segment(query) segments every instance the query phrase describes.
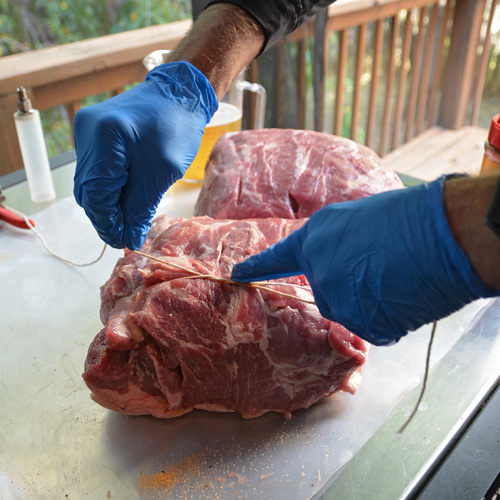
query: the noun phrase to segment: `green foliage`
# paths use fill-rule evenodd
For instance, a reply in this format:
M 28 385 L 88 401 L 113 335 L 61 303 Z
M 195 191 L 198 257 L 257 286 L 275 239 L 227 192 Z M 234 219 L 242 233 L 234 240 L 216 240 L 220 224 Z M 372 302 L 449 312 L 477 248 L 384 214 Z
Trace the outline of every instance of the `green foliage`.
M 27 50 L 40 48 L 51 45 L 64 44 L 84 39 L 141 28 L 151 24 L 161 24 L 191 17 L 191 4 L 190 0 L 53 0 L 0 0 L 0 55 L 4 56 Z

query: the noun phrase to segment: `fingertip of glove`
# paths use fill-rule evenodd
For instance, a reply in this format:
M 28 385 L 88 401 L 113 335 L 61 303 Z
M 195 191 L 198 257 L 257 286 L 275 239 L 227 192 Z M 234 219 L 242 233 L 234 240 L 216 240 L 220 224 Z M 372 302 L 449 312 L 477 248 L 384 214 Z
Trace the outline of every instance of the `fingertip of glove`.
M 123 240 L 125 247 L 131 250 L 139 250 L 143 246 L 146 239 L 149 227 L 146 229 L 130 229 L 124 231 Z
M 120 227 L 113 231 L 106 231 L 91 221 L 97 233 L 102 240 L 108 245 L 114 248 L 121 249 L 125 247 L 123 242 L 122 231 Z
M 373 327 L 356 321 L 352 322 L 344 316 L 331 320 L 340 324 L 356 335 L 360 338 L 369 343 L 376 346 L 389 346 L 398 342 L 402 336 L 406 335 L 407 332 L 390 332 L 386 331 L 382 332 L 373 328 Z
M 234 281 L 243 282 L 248 282 L 252 281 L 252 276 L 254 268 L 252 263 L 243 262 L 245 263 L 236 264 L 233 268 L 231 273 L 231 277 Z
M 381 336 L 377 334 L 365 333 L 361 333 L 353 332 L 359 337 L 373 345 L 378 346 L 389 346 L 393 345 L 399 341 L 401 337 L 395 338 Z
M 83 208 L 81 199 L 79 183 L 78 182 L 75 177 L 74 183 L 73 192 L 74 199 L 79 206 Z

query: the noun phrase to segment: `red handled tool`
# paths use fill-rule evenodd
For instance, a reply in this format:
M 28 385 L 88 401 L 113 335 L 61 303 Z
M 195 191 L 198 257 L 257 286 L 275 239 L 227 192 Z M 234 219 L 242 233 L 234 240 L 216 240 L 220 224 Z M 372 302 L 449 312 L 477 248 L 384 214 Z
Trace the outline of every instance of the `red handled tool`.
M 3 204 L 5 200 L 5 196 L 2 193 L 1 186 L 0 189 L 0 219 L 16 227 L 24 229 L 30 229 L 24 218 L 14 213 L 5 207 Z M 34 226 L 36 224 L 30 219 L 28 219 L 30 223 Z

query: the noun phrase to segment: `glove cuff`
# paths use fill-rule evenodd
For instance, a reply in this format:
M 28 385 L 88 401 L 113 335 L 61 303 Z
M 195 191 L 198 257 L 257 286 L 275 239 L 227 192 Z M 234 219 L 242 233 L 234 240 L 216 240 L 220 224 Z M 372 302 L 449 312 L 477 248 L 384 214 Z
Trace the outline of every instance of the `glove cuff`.
M 184 94 L 190 94 L 195 103 L 192 111 L 201 110 L 205 115 L 207 124 L 218 109 L 218 101 L 214 89 L 205 75 L 189 62 L 185 61 L 178 61 L 162 64 L 156 67 L 149 72 L 146 77 L 146 81 L 153 79 L 160 80 L 173 80 L 181 87 Z

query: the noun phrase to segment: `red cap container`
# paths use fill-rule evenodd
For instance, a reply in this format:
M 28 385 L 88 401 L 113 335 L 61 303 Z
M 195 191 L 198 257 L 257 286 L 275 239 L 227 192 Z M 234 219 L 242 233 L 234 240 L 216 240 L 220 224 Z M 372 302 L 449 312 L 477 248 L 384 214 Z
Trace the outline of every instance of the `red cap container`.
M 492 119 L 488 136 L 488 141 L 490 145 L 496 148 L 500 149 L 500 113 L 495 115 Z
M 480 171 L 483 173 L 487 171 L 500 169 L 500 113 L 494 116 L 493 116 L 487 140 L 485 142 L 483 159 Z

